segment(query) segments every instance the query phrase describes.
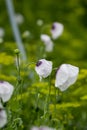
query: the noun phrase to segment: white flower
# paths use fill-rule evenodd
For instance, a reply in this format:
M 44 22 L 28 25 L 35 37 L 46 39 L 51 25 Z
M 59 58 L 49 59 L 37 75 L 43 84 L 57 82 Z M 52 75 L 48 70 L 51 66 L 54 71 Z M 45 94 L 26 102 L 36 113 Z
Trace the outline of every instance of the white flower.
M 44 126 L 39 126 L 41 127 L 32 127 L 31 130 L 55 130 L 55 129 Z
M 5 102 L 6 102 L 11 98 L 14 88 L 11 84 L 5 81 L 0 81 L 0 97 L 4 103 Z
M 63 24 L 56 22 L 54 22 L 52 26 L 51 32 L 52 36 L 53 39 L 57 39 L 63 32 L 64 27 Z
M 77 79 L 79 71 L 79 68 L 75 66 L 68 64 L 62 64 L 57 71 L 56 75 L 55 86 L 56 87 L 57 87 L 62 91 L 66 90 L 69 86 L 75 83 Z
M 44 44 L 46 48 L 44 49 L 48 52 L 51 52 L 53 49 L 53 43 L 49 36 L 45 34 L 42 34 L 40 37 L 41 40 Z
M 39 130 L 39 128 L 37 127 L 32 127 L 31 130 Z
M 20 25 L 21 24 L 24 22 L 24 18 L 23 15 L 18 13 L 19 14 L 15 14 L 15 17 L 16 23 Z
M 4 127 L 6 125 L 7 121 L 7 116 L 6 112 L 3 107 L 1 103 L 0 104 L 0 128 Z
M 44 59 L 42 59 L 38 61 L 36 65 L 35 69 L 40 78 L 40 81 L 42 78 L 46 78 L 47 77 L 51 74 L 52 70 L 52 62 Z
M 42 19 L 38 19 L 36 23 L 38 26 L 42 26 L 43 24 L 43 20 Z
M 5 34 L 5 32 L 3 28 L 0 28 L 0 38 L 3 38 Z

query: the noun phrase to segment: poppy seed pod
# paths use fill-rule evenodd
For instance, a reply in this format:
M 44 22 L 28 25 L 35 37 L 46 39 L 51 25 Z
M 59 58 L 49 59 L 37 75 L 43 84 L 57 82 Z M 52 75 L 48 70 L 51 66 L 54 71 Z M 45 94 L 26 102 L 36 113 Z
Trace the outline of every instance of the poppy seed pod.
M 43 42 L 45 46 L 45 50 L 48 52 L 51 52 L 53 49 L 53 43 L 51 39 L 48 35 L 44 34 L 43 33 L 40 37 L 42 42 Z
M 40 78 L 40 81 L 42 78 L 46 78 L 47 77 L 51 74 L 52 70 L 52 62 L 44 59 L 42 59 L 38 61 L 36 65 L 35 69 Z
M 3 107 L 1 103 L 0 104 L 0 128 L 4 127 L 6 125 L 7 121 L 7 116 L 6 112 Z
M 62 64 L 57 71 L 56 75 L 55 86 L 56 87 L 58 87 L 61 91 L 65 91 L 68 87 L 76 82 L 78 76 L 79 70 L 79 68 L 75 66 L 68 64 Z
M 0 97 L 4 103 L 5 102 L 6 102 L 11 98 L 14 88 L 11 84 L 5 81 L 0 81 Z
M 51 32 L 53 40 L 54 39 L 57 39 L 60 35 L 61 37 L 61 35 L 63 32 L 64 28 L 63 24 L 56 22 L 55 21 L 52 25 Z

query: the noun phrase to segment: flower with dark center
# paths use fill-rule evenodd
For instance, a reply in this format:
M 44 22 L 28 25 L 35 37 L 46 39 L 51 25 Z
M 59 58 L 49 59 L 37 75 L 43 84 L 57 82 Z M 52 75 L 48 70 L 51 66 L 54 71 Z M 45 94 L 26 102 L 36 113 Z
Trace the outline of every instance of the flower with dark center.
M 51 34 L 53 39 L 57 39 L 58 37 L 62 35 L 64 28 L 63 24 L 56 22 L 54 22 L 51 29 Z
M 42 64 L 42 61 L 38 61 L 36 64 L 37 68 L 38 67 Z
M 40 81 L 43 77 L 44 78 L 48 77 L 51 73 L 52 69 L 52 62 L 44 59 L 42 59 L 38 61 L 35 67 L 35 69 L 40 78 Z

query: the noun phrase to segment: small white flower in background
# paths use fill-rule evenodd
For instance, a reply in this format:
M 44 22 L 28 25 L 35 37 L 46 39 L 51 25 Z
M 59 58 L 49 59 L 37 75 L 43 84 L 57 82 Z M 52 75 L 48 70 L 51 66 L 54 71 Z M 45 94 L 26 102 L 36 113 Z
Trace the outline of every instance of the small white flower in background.
M 55 86 L 56 87 L 58 87 L 61 91 L 65 91 L 68 87 L 76 82 L 78 76 L 79 70 L 79 68 L 75 66 L 68 64 L 62 64 L 57 71 L 56 75 Z
M 38 26 L 42 26 L 43 24 L 43 20 L 42 19 L 38 19 L 36 22 L 36 23 Z
M 27 30 L 23 32 L 22 36 L 23 38 L 27 38 L 31 35 L 30 31 Z
M 11 84 L 5 81 L 0 81 L 0 97 L 4 103 L 5 102 L 6 102 L 11 98 L 14 88 Z
M 24 18 L 22 14 L 18 13 L 19 14 L 15 14 L 15 17 L 16 23 L 20 25 L 21 24 L 24 22 Z
M 54 39 L 57 39 L 60 35 L 61 37 L 61 35 L 63 32 L 64 28 L 63 24 L 56 22 L 55 21 L 52 25 L 51 32 L 53 40 Z
M 3 38 L 5 34 L 5 32 L 3 28 L 0 28 L 0 38 Z
M 51 74 L 52 70 L 52 62 L 44 59 L 42 59 L 38 61 L 36 65 L 35 69 L 40 78 L 40 82 L 42 78 L 46 78 L 47 77 Z
M 44 34 L 43 33 L 40 37 L 41 41 L 43 42 L 45 46 L 45 50 L 48 52 L 51 52 L 53 49 L 53 43 L 51 39 L 48 35 Z
M 0 104 L 0 128 L 4 127 L 6 125 L 7 121 L 7 116 L 6 112 L 3 107 L 1 103 Z
M 31 130 L 57 130 L 55 129 L 44 126 L 41 126 L 39 127 L 32 127 Z

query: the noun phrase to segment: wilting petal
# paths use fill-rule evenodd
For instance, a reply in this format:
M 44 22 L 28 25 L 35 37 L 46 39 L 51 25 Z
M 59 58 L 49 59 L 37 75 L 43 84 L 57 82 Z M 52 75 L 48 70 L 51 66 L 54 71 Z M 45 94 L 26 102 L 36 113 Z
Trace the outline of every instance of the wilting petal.
M 79 68 L 75 66 L 68 64 L 63 64 L 63 66 L 62 64 L 58 70 L 57 70 L 55 83 L 55 87 L 57 87 L 62 91 L 66 90 L 69 86 L 75 83 L 77 79 L 79 71 Z
M 79 68 L 78 67 L 67 64 L 68 69 L 69 73 L 69 82 L 68 80 L 69 83 L 68 84 L 70 85 L 76 82 L 79 71 Z
M 40 38 L 42 39 L 40 40 L 44 43 L 45 47 L 45 49 L 48 53 L 49 52 L 53 51 L 53 43 L 49 36 L 45 34 L 42 34 Z
M 56 79 L 55 84 L 56 87 L 61 85 L 65 83 L 68 79 L 69 77 L 67 68 L 66 64 L 62 64 L 64 65 L 61 65 L 57 71 L 56 75 Z
M 7 121 L 7 116 L 6 112 L 3 107 L 1 103 L 0 104 L 0 128 L 4 127 L 6 125 Z
M 5 102 L 6 102 L 11 98 L 14 88 L 11 84 L 5 81 L 0 81 L 0 97 L 4 103 Z
M 61 35 L 63 32 L 64 27 L 63 24 L 56 22 L 54 22 L 52 26 L 51 32 L 53 40 L 54 39 L 57 39 L 60 35 L 61 37 Z
M 44 59 L 42 59 L 38 61 L 36 65 L 35 69 L 40 78 L 40 79 L 48 77 L 51 73 L 52 69 L 52 62 Z

